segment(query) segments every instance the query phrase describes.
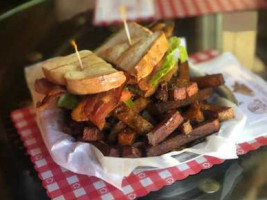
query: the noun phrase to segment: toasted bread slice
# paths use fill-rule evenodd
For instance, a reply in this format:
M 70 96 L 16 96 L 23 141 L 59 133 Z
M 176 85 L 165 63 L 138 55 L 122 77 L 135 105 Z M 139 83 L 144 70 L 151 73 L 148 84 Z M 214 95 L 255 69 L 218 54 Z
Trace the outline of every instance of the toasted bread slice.
M 106 53 L 117 45 L 120 44 L 128 44 L 128 41 L 126 33 L 124 28 L 122 28 L 119 32 L 112 36 L 101 46 L 95 51 L 96 54 L 100 56 L 100 57 L 105 56 Z M 131 37 L 132 41 L 133 39 L 133 43 L 135 42 L 137 38 L 141 38 L 148 37 L 152 35 L 152 31 L 136 23 L 129 23 L 128 26 Z M 126 49 L 130 46 L 126 45 Z
M 155 65 L 161 60 L 168 48 L 168 42 L 166 37 L 163 32 L 157 32 L 153 33 L 149 30 L 135 23 L 131 23 L 129 26 L 130 33 L 133 45 L 132 43 L 131 47 L 128 43 L 125 31 L 124 29 L 120 31 L 97 50 L 96 53 L 98 55 L 102 58 L 116 65 L 117 67 L 135 77 L 139 80 L 149 75 L 152 71 Z
M 120 57 L 117 64 L 119 68 L 123 70 L 136 77 L 138 81 L 147 76 L 151 73 L 154 67 L 162 59 L 168 48 L 168 42 L 164 33 L 162 32 L 157 32 L 148 37 L 149 38 L 144 38 L 139 41 L 124 52 Z
M 80 69 L 80 66 L 76 54 L 72 54 L 67 56 L 54 58 L 47 61 L 43 64 L 42 69 L 45 76 L 48 80 L 56 84 L 62 85 L 66 85 L 66 82 L 64 76 L 66 72 Z M 93 53 L 89 52 L 91 51 L 85 51 L 80 51 L 79 53 L 82 60 L 86 57 Z
M 124 72 L 115 70 L 115 69 L 101 63 L 100 63 L 93 66 L 82 71 L 72 71 L 68 72 L 65 74 L 65 78 L 67 82 L 67 88 L 69 92 L 80 95 L 91 94 L 103 92 L 120 86 L 125 82 L 126 78 L 123 73 Z
M 125 82 L 126 78 L 123 72 L 118 71 L 109 64 L 102 59 L 98 57 L 90 51 L 81 51 L 80 54 L 84 68 L 82 69 L 75 54 L 70 55 L 65 57 L 61 57 L 50 60 L 43 65 L 43 71 L 46 78 L 50 81 L 57 84 L 62 85 L 66 85 L 69 92 L 80 95 L 92 94 L 107 91 L 111 89 L 116 88 L 120 86 Z

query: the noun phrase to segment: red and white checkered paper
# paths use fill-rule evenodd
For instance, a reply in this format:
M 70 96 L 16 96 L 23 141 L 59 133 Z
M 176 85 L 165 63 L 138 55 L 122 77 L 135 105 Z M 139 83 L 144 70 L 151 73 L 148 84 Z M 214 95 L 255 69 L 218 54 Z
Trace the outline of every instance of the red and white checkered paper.
M 135 199 L 135 198 L 147 195 L 149 192 L 159 190 L 164 186 L 169 185 L 178 180 L 182 180 L 191 175 L 199 173 L 201 170 L 210 168 L 214 165 L 223 163 L 225 161 L 214 157 L 204 156 L 198 157 L 195 159 L 184 164 L 162 170 L 158 170 L 143 172 L 134 172 L 123 180 L 123 191 L 122 191 L 95 177 L 91 177 L 84 175 L 76 174 L 68 170 L 61 167 L 54 162 L 46 148 L 35 120 L 34 109 L 27 107 L 12 112 L 11 117 L 17 130 L 23 141 L 28 153 L 31 157 L 31 159 L 44 187 L 46 188 L 48 196 L 52 199 L 57 200 L 70 200 L 74 199 L 85 200 L 109 200 L 113 199 L 120 200 Z M 255 140 L 237 145 L 237 151 L 239 155 L 247 153 L 249 151 L 257 149 L 262 146 L 267 145 L 267 137 L 260 137 Z M 216 51 L 206 51 L 190 56 L 191 62 L 196 63 L 206 61 L 215 57 L 219 53 Z
M 131 17 L 131 21 L 150 20 L 164 19 L 175 18 L 181 18 L 190 17 L 208 14 L 227 12 L 246 10 L 260 9 L 267 8 L 267 0 L 154 0 L 154 8 L 155 10 L 154 15 L 149 18 L 144 17 L 141 12 L 137 12 L 137 14 Z M 120 21 L 119 19 L 115 20 L 112 18 L 108 18 L 104 20 L 99 18 L 98 17 L 98 9 L 95 9 L 95 13 L 94 22 L 95 25 L 105 25 L 114 23 L 118 23 Z M 103 10 L 100 11 L 104 12 Z M 98 2 L 98 0 L 95 1 Z M 138 3 L 138 1 L 135 2 Z

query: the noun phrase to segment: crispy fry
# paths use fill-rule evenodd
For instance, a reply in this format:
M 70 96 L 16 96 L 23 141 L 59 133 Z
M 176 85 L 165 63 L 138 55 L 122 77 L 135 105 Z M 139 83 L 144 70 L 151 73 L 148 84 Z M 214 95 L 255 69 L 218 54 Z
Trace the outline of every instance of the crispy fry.
M 120 132 L 127 127 L 122 121 L 120 121 L 116 123 L 112 128 L 108 137 L 108 141 L 111 143 L 115 143 L 113 142 L 117 141 L 117 137 Z
M 225 82 L 222 74 L 212 74 L 214 75 L 209 75 L 201 77 L 194 77 L 190 79 L 192 82 L 196 82 L 198 86 L 200 89 L 207 88 L 212 88 L 217 87 L 224 84 L 224 82 Z
M 132 130 L 128 128 L 127 128 L 125 129 L 121 132 L 118 135 L 118 142 L 119 144 L 124 146 L 127 145 L 132 145 L 135 141 L 137 133 Z
M 161 22 L 156 23 L 152 28 L 151 26 L 151 31 L 155 32 L 160 31 L 162 31 L 164 29 L 165 25 L 165 23 Z
M 140 113 L 141 112 L 146 108 L 149 103 L 149 100 L 145 98 L 141 97 L 137 99 L 134 101 L 134 104 L 132 109 L 137 113 Z
M 203 103 L 205 102 L 201 103 L 201 109 L 205 112 L 214 117 L 216 117 L 221 121 L 226 121 L 234 118 L 235 116 L 235 114 L 233 108 L 225 106 L 211 105 L 213 104 Z
M 182 133 L 186 135 L 191 133 L 193 129 L 191 125 L 190 120 L 187 120 L 181 124 L 179 128 L 179 129 L 181 132 Z
M 167 38 L 171 37 L 174 29 L 175 24 L 173 21 L 169 23 L 166 23 L 166 26 L 164 28 L 164 30 L 163 30 Z
M 180 63 L 179 70 L 179 78 L 180 80 L 189 81 L 190 79 L 189 68 L 188 61 L 185 62 L 181 64 Z
M 165 33 L 166 37 L 168 37 L 172 36 L 172 35 L 174 28 L 175 24 L 173 21 L 168 23 L 159 22 L 154 25 L 151 29 L 153 32 L 162 31 Z
M 120 120 L 134 130 L 139 134 L 144 134 L 148 132 L 153 129 L 153 125 L 138 114 L 134 112 L 135 111 L 131 109 L 126 106 L 127 105 L 122 104 L 121 105 L 117 107 L 114 111 L 114 115 Z
M 198 93 L 184 100 L 175 101 L 171 101 L 159 103 L 157 103 L 152 106 L 152 110 L 156 110 L 154 111 L 158 113 L 163 113 L 168 111 L 169 110 L 175 109 L 181 107 L 186 106 L 193 103 L 193 102 L 197 101 L 201 101 L 207 99 L 211 96 L 212 92 L 212 89 L 208 88 L 206 89 L 200 90 Z
M 207 121 L 201 124 L 194 128 L 192 132 L 188 135 L 182 134 L 172 137 L 168 139 L 162 143 L 156 146 L 151 147 L 147 149 L 147 156 L 158 156 L 173 150 L 173 149 L 178 148 L 182 146 L 199 138 L 205 137 L 213 133 L 218 131 L 220 128 L 220 124 L 218 119 L 216 119 L 211 121 Z
M 169 95 L 170 99 L 175 101 L 179 100 L 183 100 L 194 95 L 198 92 L 198 87 L 196 83 L 188 82 L 184 81 L 186 82 L 179 81 L 175 86 L 171 86 L 173 87 L 169 90 Z
M 89 142 L 92 144 L 101 151 L 104 156 L 108 156 L 110 152 L 110 146 L 106 143 L 102 141 L 96 141 L 92 142 Z
M 119 149 L 116 147 L 111 147 L 109 153 L 109 155 L 107 156 L 114 157 L 119 157 L 120 155 Z
M 167 137 L 182 123 L 183 119 L 183 118 L 178 111 L 174 110 L 173 109 L 163 121 L 150 132 L 147 135 L 148 140 L 151 145 L 155 146 L 161 142 Z
M 204 121 L 204 116 L 199 103 L 198 101 L 195 102 L 190 105 L 190 106 L 189 110 L 184 113 L 183 116 L 186 119 L 191 121 L 202 122 Z
M 182 63 L 179 69 L 179 78 L 177 79 L 173 79 L 170 90 L 169 91 L 169 95 L 171 100 L 182 100 L 192 96 L 198 92 L 198 87 L 196 83 L 192 82 L 189 81 L 190 77 L 189 76 L 189 69 L 188 62 Z
M 155 97 L 159 100 L 164 102 L 168 101 L 169 96 L 168 91 L 167 83 L 166 82 L 162 82 L 164 83 L 161 83 L 159 88 L 156 92 Z
M 138 158 L 142 156 L 142 154 L 140 150 L 138 148 L 134 147 L 124 146 L 122 150 L 122 157 L 129 158 Z
M 86 141 L 98 141 L 103 139 L 104 138 L 104 134 L 98 129 L 95 127 L 85 127 L 83 133 L 83 140 Z

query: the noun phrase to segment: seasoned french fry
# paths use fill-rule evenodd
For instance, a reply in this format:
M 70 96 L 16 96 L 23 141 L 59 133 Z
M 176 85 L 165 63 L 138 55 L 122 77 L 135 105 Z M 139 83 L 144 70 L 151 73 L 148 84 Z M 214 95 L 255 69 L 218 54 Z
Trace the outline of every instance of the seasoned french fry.
M 190 106 L 189 110 L 184 113 L 183 116 L 186 119 L 192 121 L 200 122 L 204 121 L 204 116 L 199 103 L 198 101 L 195 102 L 190 105 Z
M 193 130 L 189 135 L 181 134 L 178 135 L 173 137 L 166 140 L 162 143 L 156 146 L 153 146 L 147 149 L 147 156 L 156 156 L 161 155 L 168 152 L 180 147 L 199 138 L 202 138 L 207 136 L 213 133 L 218 131 L 220 128 L 220 124 L 218 119 L 214 119 L 216 120 L 208 121 L 204 122 L 204 123 L 199 125 L 193 129 Z
M 187 98 L 192 96 L 198 92 L 198 87 L 196 83 L 192 82 L 190 82 L 189 69 L 188 62 L 182 63 L 179 69 L 179 78 L 175 79 L 173 79 L 170 90 L 169 91 L 169 95 L 171 100 L 183 100 Z
M 83 133 L 83 140 L 86 141 L 98 141 L 103 139 L 104 138 L 104 134 L 98 129 L 95 127 L 85 127 Z
M 181 80 L 188 81 L 190 80 L 189 67 L 188 62 L 189 61 L 185 62 L 181 64 L 180 63 L 179 70 L 179 79 Z
M 138 158 L 142 156 L 142 155 L 141 151 L 137 148 L 136 147 L 124 146 L 122 149 L 122 157 L 129 158 Z
M 196 83 L 188 82 L 184 81 L 186 82 L 179 81 L 176 85 L 171 88 L 170 88 L 169 92 L 169 96 L 171 100 L 177 101 L 179 100 L 183 100 L 194 95 L 198 92 L 198 87 Z
M 179 129 L 181 132 L 182 133 L 186 135 L 191 133 L 193 129 L 191 125 L 190 120 L 187 120 L 181 124 L 179 128 Z
M 208 99 L 211 95 L 212 93 L 212 89 L 208 88 L 206 89 L 200 90 L 198 93 L 186 99 L 177 101 L 171 101 L 159 103 L 154 104 L 151 109 L 158 113 L 163 113 L 168 111 L 174 109 L 185 106 L 189 105 L 196 101 L 200 101 Z
M 109 155 L 111 157 L 119 157 L 120 155 L 119 148 L 115 147 L 111 147 L 113 148 L 110 148 Z
M 172 35 L 174 28 L 175 24 L 173 21 L 168 23 L 160 22 L 156 23 L 152 28 L 151 26 L 151 29 L 153 32 L 162 31 L 165 33 L 166 37 L 168 37 L 172 36 Z
M 124 146 L 127 145 L 132 145 L 135 141 L 137 133 L 132 130 L 128 128 L 126 129 L 125 129 L 121 132 L 118 134 L 118 142 L 119 144 Z
M 141 97 L 139 98 L 134 101 L 134 104 L 132 109 L 137 113 L 139 113 L 145 109 L 149 103 L 149 100 L 145 98 Z
M 209 75 L 201 77 L 194 77 L 190 79 L 192 82 L 196 82 L 197 83 L 199 88 L 201 89 L 206 88 L 212 88 L 217 87 L 224 84 L 224 82 L 225 82 L 222 74 L 212 74 L 214 75 Z
M 127 105 L 122 104 L 121 105 L 117 107 L 114 111 L 114 115 L 120 120 L 134 130 L 139 134 L 144 134 L 148 132 L 153 129 L 153 125 L 138 114 L 131 109 L 126 106 Z
M 117 141 L 118 134 L 124 129 L 127 127 L 122 121 L 120 121 L 116 123 L 112 128 L 108 137 L 108 141 L 111 143 L 115 143 L 113 142 Z
M 161 84 L 160 85 L 160 86 L 158 90 L 156 92 L 155 97 L 159 100 L 163 101 L 164 102 L 168 101 L 169 96 L 168 91 L 167 83 L 165 82 Z
M 201 108 L 204 112 L 208 113 L 213 116 L 218 118 L 221 121 L 226 121 L 234 118 L 235 116 L 234 109 L 230 107 L 225 106 L 211 105 L 213 104 L 203 103 L 205 102 L 201 103 Z
M 183 119 L 183 118 L 178 111 L 174 110 L 173 111 L 169 113 L 167 117 L 157 126 L 150 132 L 147 135 L 148 140 L 151 145 L 155 146 L 161 142 L 167 137 L 182 123 Z

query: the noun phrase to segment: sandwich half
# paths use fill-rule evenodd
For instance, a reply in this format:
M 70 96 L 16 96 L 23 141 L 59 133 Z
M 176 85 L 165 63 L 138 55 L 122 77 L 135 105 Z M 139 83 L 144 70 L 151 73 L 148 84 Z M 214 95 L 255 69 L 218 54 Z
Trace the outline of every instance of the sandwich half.
M 124 73 L 115 69 L 108 63 L 90 51 L 86 50 L 79 52 L 83 66 L 83 70 L 81 67 L 78 60 L 76 54 L 72 54 L 64 57 L 59 57 L 49 60 L 45 62 L 42 68 L 45 76 L 50 82 L 60 85 L 66 86 L 69 92 L 74 94 L 81 95 L 93 94 L 102 92 L 110 90 L 121 86 L 126 80 Z
M 95 53 L 102 58 L 115 65 L 117 68 L 122 70 L 133 76 L 138 81 L 147 76 L 152 72 L 154 67 L 158 64 L 163 57 L 166 52 L 168 48 L 168 41 L 164 33 L 160 31 L 154 33 L 148 29 L 138 24 L 134 23 L 129 23 L 129 30 L 131 37 L 132 41 L 132 45 L 129 46 L 125 31 L 126 30 L 122 29 L 116 34 L 107 41 L 107 42 L 97 49 Z

